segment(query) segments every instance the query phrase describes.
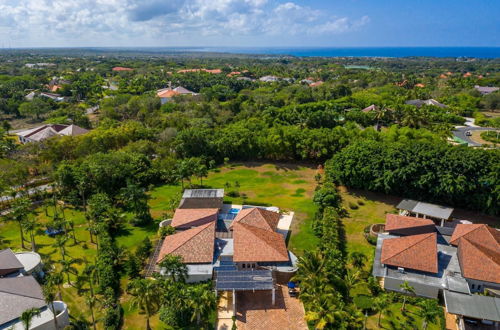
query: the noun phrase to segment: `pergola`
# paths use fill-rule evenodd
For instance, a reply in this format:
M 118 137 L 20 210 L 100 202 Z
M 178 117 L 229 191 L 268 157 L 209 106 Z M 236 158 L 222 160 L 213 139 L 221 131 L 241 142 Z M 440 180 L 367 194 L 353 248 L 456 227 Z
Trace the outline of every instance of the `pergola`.
M 273 275 L 271 270 L 257 270 L 239 271 L 229 267 L 220 267 L 216 272 L 215 288 L 216 292 L 223 291 L 232 291 L 233 312 L 235 313 L 236 309 L 236 291 L 253 291 L 272 290 L 272 304 L 275 305 L 275 291 Z

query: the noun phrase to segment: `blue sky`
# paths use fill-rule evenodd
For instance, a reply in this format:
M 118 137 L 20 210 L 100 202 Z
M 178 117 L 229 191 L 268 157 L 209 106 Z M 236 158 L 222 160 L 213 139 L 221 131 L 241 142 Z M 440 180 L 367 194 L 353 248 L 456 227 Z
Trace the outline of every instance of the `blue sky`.
M 500 46 L 500 1 L 496 0 L 335 0 L 296 0 L 292 1 L 270 0 L 0 0 L 0 47 L 62 47 L 85 46 L 213 46 L 246 47 L 293 46 L 354 47 L 377 46 Z

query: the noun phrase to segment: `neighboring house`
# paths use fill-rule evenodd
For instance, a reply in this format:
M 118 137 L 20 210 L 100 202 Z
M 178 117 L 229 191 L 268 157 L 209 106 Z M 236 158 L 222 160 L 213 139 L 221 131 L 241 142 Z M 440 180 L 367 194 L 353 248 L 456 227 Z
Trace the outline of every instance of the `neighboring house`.
M 474 87 L 477 91 L 483 95 L 487 95 L 497 91 L 500 90 L 500 88 L 498 87 L 490 87 L 475 85 Z
M 221 209 L 223 204 L 224 189 L 186 189 L 184 192 L 181 200 L 179 206 L 180 209 Z
M 384 289 L 404 293 L 400 287 L 405 281 L 414 288 L 417 296 L 437 299 L 439 295 L 443 295 L 447 312 L 458 315 L 459 321 L 463 325 L 463 317 L 476 319 L 487 324 L 500 323 L 500 299 L 473 293 L 494 292 L 500 291 L 500 231 L 483 224 L 460 224 L 455 228 L 435 226 L 430 220 L 426 219 L 388 214 L 384 233 L 379 233 L 373 266 L 373 275 L 379 279 Z
M 280 80 L 281 79 L 275 76 L 269 75 L 268 76 L 264 76 L 258 79 L 261 81 L 264 82 L 276 82 Z
M 423 100 L 417 99 L 415 100 L 410 100 L 405 102 L 406 104 L 415 106 L 419 108 L 420 107 L 424 105 L 429 105 L 436 106 L 442 108 L 446 108 L 447 106 L 433 99 Z
M 51 124 L 47 124 L 41 126 L 23 131 L 16 133 L 21 143 L 35 142 L 39 142 L 55 136 L 75 136 L 85 134 L 90 131 L 75 125 Z
M 418 218 L 430 219 L 432 220 L 439 221 L 441 226 L 444 226 L 445 222 L 451 220 L 451 216 L 454 210 L 455 209 L 439 205 L 422 202 L 417 201 L 408 199 L 403 199 L 396 207 L 399 211 L 399 215 L 410 216 L 414 216 Z
M 297 259 L 286 247 L 286 238 L 278 229 L 278 224 L 282 216 L 277 212 L 262 208 L 228 205 L 207 209 L 207 204 L 215 205 L 222 202 L 223 194 L 223 189 L 185 190 L 181 204 L 189 204 L 193 209 L 182 208 L 177 209 L 171 224 L 178 229 L 192 228 L 179 231 L 172 235 L 166 236 L 154 260 L 156 269 L 161 274 L 166 275 L 159 265 L 167 255 L 175 255 L 181 257 L 188 269 L 188 282 L 196 282 L 214 279 L 216 291 L 232 291 L 235 298 L 235 291 L 256 290 L 267 290 L 272 291 L 272 298 L 274 303 L 275 282 L 279 279 L 286 281 L 290 279 L 297 270 Z
M 47 305 L 40 285 L 33 276 L 28 275 L 29 271 L 33 272 L 37 267 L 41 267 L 41 262 L 35 267 L 33 267 L 36 262 L 41 260 L 39 255 L 33 252 L 19 253 L 14 254 L 10 249 L 0 250 L 0 329 L 9 329 L 20 330 L 25 328 L 20 318 L 21 314 L 28 309 L 32 308 L 36 308 L 41 311 L 40 315 L 33 318 L 30 329 L 47 330 L 55 330 L 55 328 L 52 306 Z M 65 303 L 61 301 L 54 301 L 54 308 L 59 328 L 63 328 L 69 325 L 69 312 Z M 26 269 L 25 265 L 31 267 L 31 269 Z
M 321 81 L 317 81 L 312 83 L 308 86 L 312 87 L 316 87 L 320 86 L 325 82 Z
M 222 70 L 220 69 L 207 69 L 201 68 L 203 69 L 186 69 L 178 70 L 177 73 L 182 73 L 199 72 L 205 72 L 214 74 L 218 74 L 222 73 Z
M 368 113 L 372 111 L 376 110 L 379 108 L 375 105 L 373 104 L 369 106 L 361 110 L 363 111 L 361 112 Z
M 65 97 L 62 96 L 58 94 L 43 92 L 42 91 L 39 95 L 39 96 L 49 98 L 57 102 L 61 102 L 65 101 Z
M 164 104 L 170 101 L 171 101 L 174 96 L 183 95 L 198 95 L 198 94 L 187 89 L 181 86 L 172 89 L 171 87 L 170 87 L 158 90 L 157 91 L 157 95 L 161 100 L 161 104 Z

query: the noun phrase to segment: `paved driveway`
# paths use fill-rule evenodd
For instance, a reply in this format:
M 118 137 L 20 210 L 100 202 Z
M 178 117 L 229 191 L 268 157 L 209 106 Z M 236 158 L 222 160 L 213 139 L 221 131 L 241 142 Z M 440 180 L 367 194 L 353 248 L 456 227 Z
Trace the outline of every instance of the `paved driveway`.
M 237 315 L 237 328 L 240 330 L 277 330 L 281 329 L 302 330 L 308 330 L 304 318 L 304 309 L 302 303 L 296 298 L 289 298 L 288 293 L 287 286 L 279 285 L 279 289 L 276 290 L 276 304 L 272 306 L 272 295 L 270 291 L 242 292 L 237 293 L 236 305 Z
M 453 130 L 453 135 L 467 142 L 469 146 L 473 146 L 477 147 L 482 145 L 481 144 L 474 141 L 468 136 L 466 134 L 467 131 L 483 131 L 494 130 L 493 128 L 481 127 L 458 126 L 457 126 L 456 126 L 454 132 Z

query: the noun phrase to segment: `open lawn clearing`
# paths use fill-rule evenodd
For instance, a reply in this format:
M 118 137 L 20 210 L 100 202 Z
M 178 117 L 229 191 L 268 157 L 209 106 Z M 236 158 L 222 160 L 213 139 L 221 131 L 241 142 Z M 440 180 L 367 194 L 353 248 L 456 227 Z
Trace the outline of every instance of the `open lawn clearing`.
M 285 211 L 291 210 L 296 213 L 291 227 L 291 236 L 289 244 L 290 249 L 300 255 L 305 250 L 312 250 L 318 242 L 312 231 L 312 220 L 316 211 L 316 207 L 312 200 L 316 183 L 313 178 L 317 171 L 313 167 L 281 164 L 244 163 L 223 167 L 215 171 L 210 171 L 208 178 L 203 180 L 203 186 L 217 188 L 224 188 L 226 195 L 224 203 L 276 206 Z M 164 213 L 168 213 L 169 202 L 173 197 L 181 195 L 181 186 L 163 185 L 152 190 L 150 203 L 154 217 Z M 192 183 L 199 183 L 199 179 L 192 177 Z M 230 197 L 229 195 L 237 196 L 239 197 Z
M 418 314 L 420 308 L 416 306 L 409 304 L 406 305 L 406 310 L 403 314 L 401 310 L 402 303 L 398 302 L 391 304 L 381 318 L 381 327 L 377 326 L 378 318 L 378 314 L 369 315 L 367 321 L 367 329 L 422 329 L 422 318 Z M 441 329 L 438 317 L 434 322 L 428 324 L 427 330 L 437 330 Z

